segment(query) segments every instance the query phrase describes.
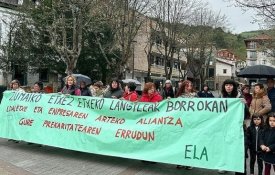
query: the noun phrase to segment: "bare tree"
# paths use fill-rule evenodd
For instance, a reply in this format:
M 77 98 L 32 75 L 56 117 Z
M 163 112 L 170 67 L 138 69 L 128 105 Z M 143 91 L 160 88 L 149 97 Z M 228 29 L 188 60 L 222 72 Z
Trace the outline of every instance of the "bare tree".
M 213 61 L 213 52 L 215 49 L 215 44 L 213 40 L 214 34 L 214 28 L 221 27 L 226 23 L 226 17 L 219 13 L 217 14 L 208 8 L 206 3 L 204 6 L 197 9 L 192 17 L 192 24 L 189 28 L 184 31 L 183 36 L 185 43 L 186 48 L 184 50 L 186 55 L 187 61 L 187 66 L 193 74 L 195 78 L 199 77 L 200 81 L 200 85 L 204 83 L 207 76 L 210 62 Z M 196 87 L 200 86 L 195 84 Z
M 12 23 L 8 24 L 9 27 L 7 41 L 6 41 L 1 45 L 0 46 L 0 51 L 3 53 L 0 53 L 0 59 L 1 61 L 0 68 L 3 72 L 3 76 L 5 84 L 8 85 L 8 76 L 11 72 L 11 65 L 14 60 L 13 61 L 12 51 L 11 53 L 13 38 L 13 32 L 14 32 L 16 28 L 14 23 Z
M 195 0 L 183 0 L 179 1 L 175 0 L 158 0 L 154 10 L 155 14 L 153 14 L 157 23 L 157 28 L 158 34 L 161 40 L 161 44 L 157 45 L 159 53 L 162 55 L 164 62 L 164 67 L 166 79 L 170 79 L 172 74 L 174 62 L 176 57 L 177 51 L 181 45 L 180 40 L 180 34 L 182 30 L 184 30 L 187 25 L 190 24 L 190 21 L 192 14 L 197 6 L 199 6 L 199 1 Z
M 150 10 L 151 4 L 149 0 L 107 0 L 102 2 L 101 10 L 103 13 L 105 18 L 112 27 L 113 31 L 112 31 L 115 36 L 117 44 L 112 45 L 114 46 L 107 51 L 111 52 L 117 48 L 119 48 L 121 52 L 121 56 L 120 57 L 119 62 L 114 62 L 114 60 L 110 60 L 105 57 L 107 63 L 111 66 L 117 66 L 117 70 L 116 75 L 120 78 L 124 77 L 123 73 L 132 54 L 133 43 L 138 32 L 145 19 L 144 16 Z
M 84 43 L 83 36 L 85 30 L 91 26 L 92 16 L 92 11 L 96 6 L 94 0 L 73 0 L 67 1 L 61 0 L 55 1 L 45 0 L 41 0 L 38 4 L 30 3 L 26 3 L 23 9 L 24 14 L 26 14 L 26 19 L 30 19 L 32 23 L 33 29 L 45 34 L 48 39 L 48 45 L 58 52 L 61 58 L 66 64 L 66 73 L 71 74 L 75 67 L 80 54 Z
M 256 10 L 257 14 L 256 15 L 262 20 L 259 22 L 266 24 L 267 24 L 272 27 L 274 27 L 275 23 L 275 4 L 274 0 L 249 0 L 251 1 L 243 0 L 227 0 L 229 1 L 233 1 L 234 4 L 243 8 L 244 9 L 252 9 Z M 265 21 L 262 21 L 263 20 Z

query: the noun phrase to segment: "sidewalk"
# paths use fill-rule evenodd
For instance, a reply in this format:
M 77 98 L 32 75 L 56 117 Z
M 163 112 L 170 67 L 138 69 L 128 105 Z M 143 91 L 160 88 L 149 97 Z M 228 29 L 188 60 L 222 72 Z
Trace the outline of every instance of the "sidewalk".
M 3 175 L 33 175 L 33 174 L 27 171 L 26 171 L 23 169 L 13 165 L 10 163 L 6 162 L 2 160 L 0 160 L 0 174 Z
M 137 160 L 92 154 L 52 147 L 45 146 L 40 148 L 37 144 L 29 145 L 25 142 L 17 143 L 9 142 L 5 139 L 0 139 L 0 175 L 73 175 L 191 175 L 213 175 L 218 174 L 216 170 L 212 170 L 197 168 L 193 168 L 192 170 L 180 169 L 176 169 L 175 165 L 159 163 L 154 164 L 144 163 L 139 160 Z M 234 173 L 228 171 L 227 175 L 233 175 Z

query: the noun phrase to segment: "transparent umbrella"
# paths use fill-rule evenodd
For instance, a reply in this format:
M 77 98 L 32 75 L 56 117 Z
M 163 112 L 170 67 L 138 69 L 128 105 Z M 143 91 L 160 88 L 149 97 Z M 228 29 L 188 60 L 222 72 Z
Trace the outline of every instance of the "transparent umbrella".
M 80 82 L 84 81 L 86 84 L 87 85 L 91 84 L 91 78 L 85 75 L 81 74 L 72 74 L 72 77 L 73 75 L 76 79 L 77 83 L 77 85 L 80 85 Z M 64 81 L 65 83 L 65 78 L 63 79 Z
M 126 84 L 130 82 L 133 82 L 137 85 L 141 85 L 141 84 L 138 80 L 132 79 L 125 79 L 121 81 Z

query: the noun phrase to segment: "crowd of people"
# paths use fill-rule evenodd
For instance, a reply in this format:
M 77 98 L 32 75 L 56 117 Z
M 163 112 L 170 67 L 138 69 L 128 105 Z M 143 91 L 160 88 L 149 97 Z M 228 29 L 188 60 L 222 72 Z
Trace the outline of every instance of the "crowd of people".
M 247 159 L 247 152 L 249 152 L 250 161 L 250 175 L 254 175 L 254 168 L 256 160 L 258 164 L 258 175 L 261 175 L 264 171 L 264 175 L 269 175 L 272 167 L 275 173 L 275 96 L 274 79 L 267 79 L 267 89 L 265 89 L 263 84 L 255 84 L 251 94 L 249 85 L 243 85 L 241 88 L 233 79 L 228 79 L 223 82 L 221 89 L 221 94 L 218 98 L 240 98 L 244 104 L 245 108 L 244 116 L 245 152 L 245 156 Z M 209 91 L 209 87 L 207 85 L 203 85 L 201 91 L 196 92 L 191 81 L 187 80 L 183 80 L 178 83 L 178 87 L 173 87 L 171 80 L 166 80 L 163 87 L 158 87 L 155 83 L 151 82 L 145 83 L 141 96 L 136 91 L 136 85 L 134 82 L 130 82 L 125 85 L 120 80 L 112 80 L 105 89 L 102 82 L 98 81 L 88 87 L 85 82 L 79 82 L 80 86 L 78 88 L 75 76 L 70 75 L 65 78 L 65 85 L 59 93 L 80 96 L 88 96 L 126 100 L 134 102 L 159 102 L 166 99 L 175 98 L 214 98 L 214 95 Z M 10 84 L 10 89 L 12 90 L 25 92 L 23 91 L 18 80 L 13 80 Z M 43 93 L 43 83 L 37 82 L 33 84 L 32 92 L 37 93 Z M 187 169 L 193 169 L 189 166 L 182 166 L 178 165 L 177 168 L 185 167 Z M 224 171 L 219 169 L 219 173 L 227 173 Z M 244 173 L 235 173 L 238 174 L 247 174 L 246 170 Z M 246 164 L 244 161 L 245 171 L 246 169 Z

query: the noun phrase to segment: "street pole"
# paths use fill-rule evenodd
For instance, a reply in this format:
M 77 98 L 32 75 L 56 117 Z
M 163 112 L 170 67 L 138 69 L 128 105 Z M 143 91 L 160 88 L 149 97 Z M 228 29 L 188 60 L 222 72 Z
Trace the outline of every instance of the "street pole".
M 133 58 L 132 63 L 133 61 L 132 66 L 133 67 L 132 74 L 132 79 L 134 79 L 134 70 L 135 64 L 134 63 L 135 59 L 134 50 L 134 45 L 133 48 Z
M 135 49 L 135 43 L 138 41 L 133 40 L 132 42 L 133 46 L 132 44 L 133 52 L 132 58 L 133 56 L 132 61 L 132 79 L 134 79 L 134 75 L 135 63 L 134 64 L 135 60 L 135 53 L 134 55 Z

